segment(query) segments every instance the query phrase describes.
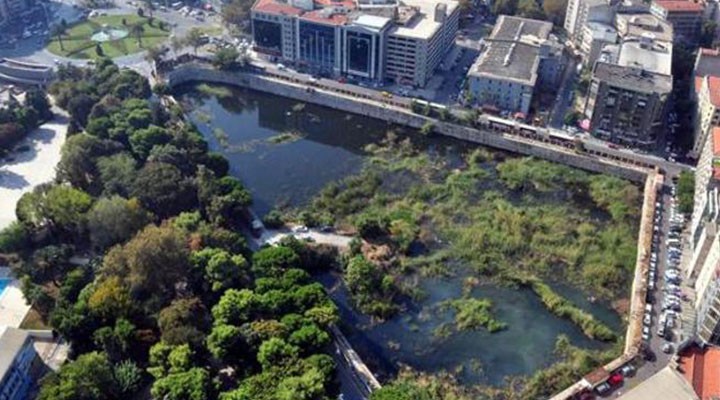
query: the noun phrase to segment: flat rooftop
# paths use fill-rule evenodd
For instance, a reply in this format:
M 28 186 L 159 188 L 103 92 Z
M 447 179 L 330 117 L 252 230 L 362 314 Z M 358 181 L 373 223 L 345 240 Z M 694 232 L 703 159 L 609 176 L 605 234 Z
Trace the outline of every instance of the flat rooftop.
M 629 90 L 647 93 L 655 93 L 666 94 L 671 92 L 672 88 L 672 77 L 668 75 L 654 73 L 640 68 L 628 66 L 624 66 L 602 62 L 596 62 L 593 72 L 593 77 L 614 86 Z
M 540 39 L 547 39 L 552 31 L 552 23 L 543 21 L 504 15 L 500 15 L 488 39 L 498 41 L 502 40 L 507 41 L 518 41 L 524 36 L 534 36 Z
M 618 13 L 615 18 L 616 22 L 616 26 L 625 25 L 625 31 L 621 33 L 625 36 L 641 37 L 647 33 L 653 34 L 658 41 L 673 42 L 673 30 L 672 25 L 658 18 L 651 14 L 622 14 Z
M 506 42 L 491 42 L 470 69 L 470 73 L 477 76 L 482 76 L 512 80 L 522 84 L 534 85 L 537 75 L 537 71 L 539 60 L 539 49 L 535 46 L 522 43 Z
M 501 15 L 498 20 L 490 36 L 485 39 L 485 47 L 469 71 L 470 75 L 508 80 L 527 85 L 534 85 L 537 78 L 537 72 L 540 56 L 540 46 L 551 41 L 549 40 L 552 24 L 548 22 L 516 17 Z
M 698 52 L 695 67 L 695 75 L 700 77 L 709 76 L 720 76 L 720 50 L 701 48 Z
M 592 39 L 601 41 L 615 43 L 618 37 L 617 30 L 612 26 L 607 24 L 596 22 L 588 22 L 586 25 L 592 35 Z
M 697 2 L 697 3 L 691 0 L 656 0 L 652 3 L 670 12 L 700 13 L 704 12 L 704 4 Z
M 617 63 L 622 66 L 627 66 L 640 68 L 660 74 L 667 75 L 672 75 L 672 44 L 663 42 L 652 41 L 640 39 L 632 38 L 624 41 L 620 47 Z
M 446 8 L 446 16 L 451 15 L 459 5 L 457 1 L 453 0 L 405 0 L 400 2 L 401 8 L 406 7 L 417 10 L 414 17 L 410 18 L 406 24 L 402 25 L 397 25 L 390 30 L 390 34 L 409 38 L 420 39 L 431 39 L 444 23 L 435 21 L 435 9 L 438 4 L 443 4 Z
M 664 368 L 623 395 L 618 398 L 622 400 L 699 400 L 693 389 L 684 378 L 681 374 L 674 370 L 671 366 Z

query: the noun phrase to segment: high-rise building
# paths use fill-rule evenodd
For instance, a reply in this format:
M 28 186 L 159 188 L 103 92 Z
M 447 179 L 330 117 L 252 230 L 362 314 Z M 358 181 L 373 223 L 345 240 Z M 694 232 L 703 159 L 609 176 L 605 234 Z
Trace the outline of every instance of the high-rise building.
M 556 86 L 561 73 L 563 60 L 562 55 L 563 47 L 551 33 L 552 26 L 550 22 L 500 15 L 492 32 L 484 41 L 484 47 L 477 59 L 468 72 L 468 89 L 476 103 L 484 107 L 490 107 L 513 112 L 528 114 L 534 93 L 538 88 L 552 88 Z
M 418 86 L 425 85 L 453 43 L 459 20 L 459 7 L 455 0 L 409 0 L 401 3 L 390 0 L 371 1 L 365 0 L 257 0 L 251 11 L 255 49 L 280 61 L 287 62 L 318 72 L 336 75 L 346 75 L 373 80 L 392 79 L 396 82 Z

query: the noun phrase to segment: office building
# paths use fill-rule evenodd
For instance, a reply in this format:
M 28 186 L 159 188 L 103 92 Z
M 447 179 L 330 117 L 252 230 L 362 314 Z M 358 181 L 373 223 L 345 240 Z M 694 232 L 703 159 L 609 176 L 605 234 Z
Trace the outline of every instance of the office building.
M 404 14 L 400 13 L 396 23 L 390 31 L 388 37 L 386 68 L 387 77 L 392 79 L 396 82 L 420 86 L 424 86 L 441 62 L 447 52 L 453 45 L 459 22 L 459 8 L 455 2 L 435 3 L 431 1 L 417 1 L 414 7 L 404 10 Z
M 410 0 L 400 3 L 393 0 L 369 2 L 365 0 L 257 0 L 251 11 L 255 49 L 279 61 L 293 64 L 315 72 L 333 75 L 343 75 L 372 80 L 392 79 L 396 82 L 417 86 L 424 86 L 453 44 L 459 21 L 459 7 L 455 0 Z
M 569 37 L 578 48 L 583 42 L 583 38 L 585 27 L 588 22 L 595 22 L 607 24 L 613 24 L 616 6 L 614 1 L 608 0 L 569 0 L 566 10 L 566 15 L 564 23 L 564 27 Z
M 0 327 L 0 400 L 24 400 L 28 398 L 28 391 L 32 384 L 31 368 L 37 356 L 37 354 L 33 346 L 33 342 L 28 332 L 18 329 L 10 327 Z
M 681 40 L 690 43 L 696 43 L 699 38 L 700 31 L 702 26 L 703 16 L 705 12 L 705 7 L 703 3 L 690 0 L 656 0 L 651 3 L 650 10 L 651 14 L 662 20 L 672 24 L 675 36 L 675 40 Z
M 548 22 L 502 15 L 498 19 L 492 32 L 485 40 L 484 47 L 477 59 L 468 72 L 469 89 L 474 101 L 480 106 L 521 113 L 526 117 L 530 109 L 534 92 L 539 88 L 551 89 L 556 87 L 562 70 L 562 46 L 551 33 L 552 24 Z

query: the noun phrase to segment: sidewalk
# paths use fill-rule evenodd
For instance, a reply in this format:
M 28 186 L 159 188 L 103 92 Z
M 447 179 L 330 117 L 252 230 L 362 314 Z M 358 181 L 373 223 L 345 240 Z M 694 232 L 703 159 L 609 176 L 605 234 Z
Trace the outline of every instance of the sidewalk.
M 66 137 L 68 118 L 59 113 L 57 109 L 52 110 L 57 114 L 54 119 L 40 126 L 19 143 L 16 147 L 28 146 L 29 150 L 24 152 L 16 152 L 8 156 L 0 165 L 0 230 L 5 228 L 16 219 L 15 211 L 16 203 L 24 193 L 31 191 L 37 185 L 53 180 L 55 176 L 55 168 L 60 160 L 60 152 Z

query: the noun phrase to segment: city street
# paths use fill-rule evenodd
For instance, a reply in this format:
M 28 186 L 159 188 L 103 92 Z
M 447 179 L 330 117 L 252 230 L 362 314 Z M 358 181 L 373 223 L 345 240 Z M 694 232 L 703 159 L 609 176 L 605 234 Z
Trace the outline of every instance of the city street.
M 573 102 L 574 83 L 576 78 L 578 61 L 575 57 L 567 56 L 567 64 L 565 67 L 556 99 L 549 122 L 549 126 L 558 129 L 564 125 L 564 118 Z

